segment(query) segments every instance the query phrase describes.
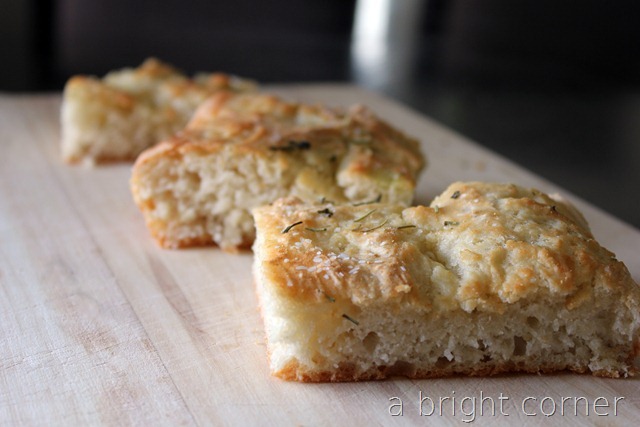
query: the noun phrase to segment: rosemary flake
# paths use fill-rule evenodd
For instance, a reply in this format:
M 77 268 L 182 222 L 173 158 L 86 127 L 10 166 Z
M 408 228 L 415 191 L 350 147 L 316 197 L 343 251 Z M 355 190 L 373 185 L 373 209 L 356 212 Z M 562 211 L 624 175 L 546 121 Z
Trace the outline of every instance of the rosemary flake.
M 326 199 L 325 195 L 324 197 L 323 195 L 320 201 L 320 204 L 324 204 L 326 203 L 330 204 L 334 204 L 334 202 L 330 200 Z
M 360 222 L 366 218 L 374 212 L 377 210 L 375 209 L 373 209 L 369 211 L 369 212 L 362 216 L 352 221 L 355 222 Z
M 272 151 L 276 151 L 291 152 L 297 150 L 307 150 L 311 148 L 311 143 L 305 140 L 301 141 L 289 140 L 288 145 L 282 146 L 272 146 L 268 149 Z
M 357 203 L 353 203 L 352 206 L 359 206 L 367 204 L 377 203 L 381 202 L 382 196 L 382 194 L 379 194 L 376 198 L 370 201 L 359 202 Z
M 284 229 L 283 229 L 281 233 L 284 234 L 288 233 L 292 228 L 303 223 L 302 221 L 298 221 L 288 226 Z
M 405 225 L 397 227 L 396 226 L 397 230 L 399 230 L 411 228 L 416 228 L 416 225 Z
M 326 227 L 322 228 L 319 228 L 305 227 L 306 230 L 314 232 L 320 232 L 327 231 L 327 229 Z
M 455 199 L 459 198 L 460 194 L 461 194 L 460 191 L 456 191 L 452 194 L 451 198 L 453 199 Z
M 337 300 L 336 299 L 328 294 L 324 291 L 321 291 L 322 293 L 329 302 L 333 303 Z
M 325 208 L 325 209 L 317 211 L 318 214 L 321 214 L 325 215 L 330 218 L 331 217 L 333 216 L 334 212 L 329 209 L 330 208 Z
M 348 315 L 343 313 L 342 316 L 342 317 L 351 322 L 355 324 L 355 325 L 359 325 L 359 322 L 353 318 Z
M 444 225 L 447 226 L 455 226 L 459 225 L 459 222 L 457 221 L 444 221 Z
M 388 221 L 388 219 L 385 219 L 382 223 L 378 224 L 378 225 L 368 229 L 361 230 L 359 227 L 357 228 L 350 231 L 358 232 L 362 232 L 363 233 L 372 231 L 380 228 L 384 226 Z

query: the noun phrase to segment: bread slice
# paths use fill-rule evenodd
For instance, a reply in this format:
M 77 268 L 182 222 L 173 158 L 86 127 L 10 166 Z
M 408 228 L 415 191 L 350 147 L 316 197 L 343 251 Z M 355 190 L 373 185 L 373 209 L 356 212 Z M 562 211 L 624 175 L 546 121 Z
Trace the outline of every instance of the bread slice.
M 635 372 L 634 357 L 639 353 L 640 291 L 624 264 L 595 241 L 581 215 L 574 209 L 539 192 L 510 184 L 454 183 L 428 207 L 410 207 L 386 204 L 371 204 L 359 206 L 307 205 L 291 197 L 254 210 L 257 232 L 254 274 L 265 326 L 272 374 L 284 379 L 311 382 L 379 379 L 395 375 L 422 378 L 455 375 L 488 375 L 509 372 L 544 373 L 563 370 L 609 377 L 629 376 Z
M 417 141 L 401 133 L 379 119 L 364 107 L 354 107 L 347 111 L 288 101 L 272 95 L 220 93 L 215 95 L 201 106 L 183 132 L 143 153 L 135 163 L 131 183 L 134 198 L 144 215 L 149 229 L 162 246 L 172 248 L 215 243 L 227 251 L 250 247 L 256 235 L 250 209 L 291 194 L 312 203 L 325 199 L 336 203 L 378 200 L 409 205 L 412 199 L 417 176 L 424 163 Z
M 108 74 L 102 79 L 86 76 L 73 76 L 65 86 L 61 114 L 62 136 L 62 156 L 68 162 L 83 161 L 87 163 L 121 160 L 133 160 L 143 150 L 183 128 L 199 104 L 212 94 L 221 90 L 242 91 L 253 90 L 255 86 L 252 82 L 220 73 L 199 74 L 190 79 L 170 66 L 152 58 L 147 60 L 138 68 L 115 71 Z

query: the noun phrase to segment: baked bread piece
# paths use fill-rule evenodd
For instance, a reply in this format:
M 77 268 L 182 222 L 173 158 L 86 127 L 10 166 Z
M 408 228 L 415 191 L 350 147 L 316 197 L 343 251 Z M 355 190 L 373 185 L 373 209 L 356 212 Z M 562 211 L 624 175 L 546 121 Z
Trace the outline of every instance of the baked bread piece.
M 227 251 L 250 246 L 256 236 L 250 209 L 288 195 L 292 195 L 313 203 L 325 198 L 336 203 L 378 200 L 394 203 L 409 204 L 412 200 L 416 178 L 424 163 L 417 141 L 406 136 L 380 120 L 364 107 L 355 107 L 347 111 L 287 101 L 272 95 L 220 93 L 215 95 L 200 107 L 184 132 L 144 152 L 136 161 L 131 182 L 133 196 L 144 215 L 149 229 L 162 246 L 172 248 L 214 243 Z
M 266 331 L 272 374 L 284 379 L 310 382 L 379 379 L 395 375 L 417 378 L 439 377 L 456 374 L 487 375 L 509 372 L 543 373 L 566 370 L 614 378 L 634 374 L 633 359 L 639 353 L 640 291 L 624 264 L 594 240 L 582 216 L 574 209 L 535 190 L 528 190 L 515 185 L 476 183 L 454 183 L 428 207 L 411 207 L 383 204 L 355 206 L 307 205 L 290 198 L 253 210 L 257 231 L 254 274 Z
M 61 114 L 62 136 L 62 156 L 68 162 L 84 161 L 88 163 L 119 160 L 133 160 L 143 150 L 161 140 L 167 138 L 185 126 L 198 105 L 212 94 L 221 90 L 242 91 L 253 90 L 255 86 L 252 82 L 220 73 L 198 74 L 191 80 L 170 66 L 152 58 L 147 60 L 138 68 L 115 71 L 108 74 L 102 79 L 86 76 L 74 76 L 65 85 Z

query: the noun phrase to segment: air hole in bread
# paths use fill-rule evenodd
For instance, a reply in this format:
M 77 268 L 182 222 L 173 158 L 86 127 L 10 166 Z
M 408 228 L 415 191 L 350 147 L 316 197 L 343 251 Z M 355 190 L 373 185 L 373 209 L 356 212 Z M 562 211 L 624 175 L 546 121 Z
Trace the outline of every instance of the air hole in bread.
M 514 348 L 513 355 L 516 356 L 522 356 L 526 354 L 527 344 L 526 340 L 519 336 L 514 336 Z
M 377 333 L 373 332 L 369 332 L 365 338 L 364 337 L 363 344 L 364 346 L 367 351 L 372 352 L 374 351 L 378 344 L 380 339 Z
M 202 179 L 198 172 L 189 170 L 186 170 L 183 175 L 180 179 L 175 185 L 182 191 L 190 191 L 188 190 L 196 191 L 199 189 L 202 181 Z
M 533 329 L 536 329 L 539 325 L 540 322 L 539 322 L 538 318 L 533 316 L 529 316 L 526 320 L 527 325 Z
M 311 358 L 312 361 L 317 364 L 326 363 L 327 359 L 324 355 L 317 351 L 315 351 Z

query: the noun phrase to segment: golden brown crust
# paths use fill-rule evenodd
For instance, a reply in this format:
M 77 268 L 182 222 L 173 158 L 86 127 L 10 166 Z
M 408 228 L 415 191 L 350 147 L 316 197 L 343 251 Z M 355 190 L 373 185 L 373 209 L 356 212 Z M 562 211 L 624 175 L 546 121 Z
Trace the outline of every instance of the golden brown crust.
M 479 377 L 484 376 L 494 376 L 506 374 L 547 374 L 560 373 L 564 371 L 579 374 L 589 373 L 588 367 L 582 366 L 558 366 L 548 365 L 528 367 L 514 363 L 506 363 L 479 368 L 471 367 L 456 370 L 435 368 L 427 370 L 383 365 L 376 366 L 364 372 L 356 372 L 353 366 L 343 366 L 330 371 L 315 371 L 306 369 L 295 360 L 290 362 L 280 371 L 273 373 L 273 375 L 287 381 L 296 381 L 313 383 L 324 382 L 342 382 L 380 380 L 398 376 L 402 376 L 413 379 L 428 379 L 461 376 Z M 594 376 L 608 378 L 621 378 L 620 372 L 599 370 L 590 373 Z
M 163 235 L 153 235 L 154 238 L 159 246 L 166 249 L 181 249 L 199 246 L 213 246 L 215 245 L 210 236 L 206 235 L 176 240 L 168 238 Z M 222 248 L 225 252 L 234 253 L 239 253 L 243 251 L 250 251 L 253 243 L 253 239 L 244 239 L 242 242 L 235 246 Z
M 402 370 L 398 371 L 394 366 L 377 366 L 364 373 L 354 375 L 353 369 L 317 372 L 301 370 L 297 362 L 292 362 L 290 367 L 273 375 L 287 381 L 295 381 L 315 383 L 322 382 L 343 382 L 377 380 L 382 380 L 398 376 L 402 376 L 413 379 L 430 379 L 460 376 L 480 377 L 489 376 L 495 376 L 507 374 L 553 374 L 567 372 L 578 374 L 591 374 L 598 377 L 616 379 L 626 377 L 617 371 L 598 370 L 590 372 L 588 368 L 584 366 L 565 367 L 543 366 L 527 369 L 514 364 L 508 363 L 490 368 L 461 370 L 453 372 L 445 369 L 417 370 L 410 374 Z M 639 370 L 634 368 L 627 376 L 635 376 Z
M 146 151 L 140 156 L 139 163 L 147 162 L 159 156 L 183 155 L 191 151 L 214 153 L 226 145 L 232 145 L 238 154 L 259 154 L 265 156 L 280 152 L 295 152 L 295 148 L 287 146 L 290 141 L 309 142 L 314 151 L 325 150 L 337 156 L 345 155 L 345 145 L 362 145 L 362 149 L 352 150 L 353 159 L 349 159 L 346 172 L 371 176 L 376 172 L 398 175 L 413 185 L 425 162 L 417 141 L 403 134 L 378 118 L 369 110 L 362 106 L 356 106 L 347 112 L 318 105 L 308 105 L 287 101 L 276 96 L 265 94 L 238 94 L 223 92 L 212 96 L 199 107 L 184 131 Z M 304 154 L 306 149 L 301 147 L 300 152 Z
M 270 207 L 258 208 L 255 212 L 258 225 L 266 234 L 267 258 L 262 261 L 271 281 L 291 298 L 318 300 L 318 290 L 371 301 L 388 300 L 431 307 L 435 296 L 427 292 L 417 292 L 423 277 L 410 271 L 412 259 L 426 254 L 431 266 L 443 265 L 457 276 L 466 273 L 455 294 L 455 306 L 464 305 L 466 310 L 476 309 L 500 312 L 501 306 L 542 292 L 561 296 L 571 306 L 585 303 L 593 287 L 627 287 L 632 280 L 627 269 L 612 253 L 598 245 L 583 221 L 575 217 L 564 205 L 535 190 L 525 190 L 517 186 L 474 183 L 457 183 L 452 185 L 428 207 L 419 206 L 406 209 L 398 205 L 371 204 L 354 207 L 326 205 L 308 206 L 298 200 L 282 200 Z M 323 258 L 317 270 L 328 273 L 328 279 L 299 277 L 297 266 L 313 266 L 317 257 Z M 279 232 L 289 225 L 299 221 L 303 222 L 285 234 Z M 328 208 L 333 212 L 331 217 L 318 212 Z M 342 253 L 333 253 L 335 247 L 344 248 Z M 328 229 L 322 233 L 310 229 Z M 346 275 L 356 268 L 356 274 Z

